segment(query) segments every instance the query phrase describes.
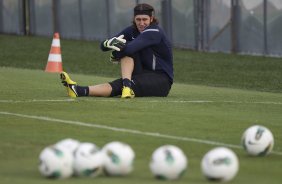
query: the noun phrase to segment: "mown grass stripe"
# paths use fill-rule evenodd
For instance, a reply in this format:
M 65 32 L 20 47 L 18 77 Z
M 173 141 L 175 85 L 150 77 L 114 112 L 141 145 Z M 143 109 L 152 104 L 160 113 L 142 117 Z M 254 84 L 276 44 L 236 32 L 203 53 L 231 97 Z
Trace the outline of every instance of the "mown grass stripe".
M 282 105 L 282 102 L 264 101 L 222 101 L 202 100 L 134 100 L 134 102 L 156 103 L 217 103 L 244 104 L 254 104 L 273 105 Z M 20 100 L 0 100 L 0 103 L 23 103 L 42 102 L 65 102 L 84 101 L 88 101 L 115 102 L 119 102 L 122 100 L 118 98 L 116 99 L 96 98 L 93 97 L 93 99 L 75 99 L 71 98 L 67 99 L 40 99 Z
M 88 123 L 77 121 L 66 120 L 47 117 L 45 116 L 39 116 L 22 114 L 14 113 L 10 112 L 0 111 L 0 114 L 4 115 L 15 116 L 23 118 L 35 119 L 40 120 L 52 122 L 81 126 L 96 128 L 109 130 L 119 132 L 131 133 L 132 134 L 148 136 L 162 138 L 171 139 L 175 140 L 193 142 L 203 144 L 219 146 L 224 146 L 237 149 L 242 149 L 242 146 L 240 145 L 229 144 L 213 141 L 188 137 L 183 137 L 165 134 L 161 134 L 157 132 L 144 132 L 137 130 L 122 128 L 112 127 L 104 125 Z M 272 153 L 278 155 L 282 155 L 282 152 L 273 151 Z

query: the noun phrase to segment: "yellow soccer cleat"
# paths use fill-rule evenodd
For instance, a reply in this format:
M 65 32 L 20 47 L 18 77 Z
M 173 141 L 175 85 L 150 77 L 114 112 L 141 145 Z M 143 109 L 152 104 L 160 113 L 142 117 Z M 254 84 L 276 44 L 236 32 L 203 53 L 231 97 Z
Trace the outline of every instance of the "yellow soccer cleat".
M 134 92 L 131 88 L 127 87 L 124 86 L 122 90 L 122 93 L 121 98 L 134 98 L 135 96 Z
M 69 76 L 66 72 L 62 72 L 61 74 L 60 72 L 60 78 L 64 86 L 66 87 L 68 96 L 71 97 L 76 98 L 78 95 L 76 91 L 76 89 L 77 83 L 71 80 Z

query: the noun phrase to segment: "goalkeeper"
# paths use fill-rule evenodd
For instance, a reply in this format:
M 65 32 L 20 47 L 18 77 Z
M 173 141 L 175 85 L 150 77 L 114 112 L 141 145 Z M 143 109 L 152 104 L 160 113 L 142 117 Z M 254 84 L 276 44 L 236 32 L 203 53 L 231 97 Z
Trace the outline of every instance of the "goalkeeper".
M 155 12 L 153 6 L 143 3 L 145 4 L 138 4 L 134 9 L 133 25 L 129 26 L 112 38 L 106 40 L 101 43 L 101 51 L 111 51 L 111 61 L 120 63 L 121 71 L 121 78 L 115 80 L 111 82 L 107 83 L 90 86 L 80 86 L 70 79 L 67 73 L 63 72 L 60 75 L 62 82 L 66 87 L 70 97 L 89 96 L 100 96 L 104 97 L 121 96 L 121 98 L 145 97 L 150 96 L 157 96 L 164 97 L 168 95 L 173 83 L 173 57 L 171 45 L 162 29 L 158 25 L 158 21 L 154 15 Z

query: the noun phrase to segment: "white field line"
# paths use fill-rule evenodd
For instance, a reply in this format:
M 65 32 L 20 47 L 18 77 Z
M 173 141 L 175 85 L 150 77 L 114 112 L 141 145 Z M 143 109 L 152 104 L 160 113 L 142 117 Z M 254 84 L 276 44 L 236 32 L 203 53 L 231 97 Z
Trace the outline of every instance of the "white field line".
M 163 100 L 146 100 L 142 101 L 138 100 L 133 100 L 131 101 L 142 103 L 142 102 L 147 103 L 228 103 L 233 104 L 231 103 L 238 104 L 251 104 L 278 105 L 282 105 L 282 102 L 264 101 L 223 101 L 203 100 L 165 100 L 161 99 Z M 73 102 L 84 101 L 103 102 L 118 102 L 125 101 L 118 98 L 115 99 L 115 98 L 108 99 L 104 98 L 97 98 L 89 99 L 85 98 L 73 99 L 69 98 L 69 99 L 40 99 L 20 100 L 0 100 L 0 103 L 24 103 L 43 102 Z
M 40 102 L 71 102 L 75 101 L 75 99 L 71 99 L 72 98 L 68 99 L 60 99 L 62 100 L 58 99 L 57 100 L 55 99 L 38 99 L 22 100 L 0 100 L 0 103 L 25 103 Z
M 161 134 L 157 132 L 145 132 L 137 130 L 132 129 L 120 128 L 109 126 L 97 124 L 88 123 L 77 121 L 66 120 L 53 118 L 42 116 L 38 116 L 21 114 L 9 112 L 0 111 L 1 116 L 2 115 L 6 115 L 19 117 L 24 118 L 41 120 L 51 122 L 74 125 L 87 127 L 103 129 L 118 132 L 123 132 L 138 135 L 149 136 L 153 137 L 170 139 L 182 141 L 193 142 L 203 144 L 219 146 L 224 146 L 232 148 L 241 149 L 242 149 L 242 146 L 238 145 L 229 144 L 213 141 L 188 137 L 184 137 L 165 134 Z M 278 155 L 282 155 L 282 152 L 273 151 L 272 153 Z

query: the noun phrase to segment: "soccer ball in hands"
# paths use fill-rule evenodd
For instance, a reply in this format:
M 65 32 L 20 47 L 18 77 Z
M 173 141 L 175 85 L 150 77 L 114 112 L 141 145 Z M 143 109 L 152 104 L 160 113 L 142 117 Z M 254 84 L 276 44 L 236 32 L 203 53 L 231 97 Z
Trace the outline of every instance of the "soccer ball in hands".
M 73 173 L 73 157 L 71 153 L 68 150 L 55 147 L 56 146 L 49 146 L 42 150 L 39 156 L 39 162 L 40 160 L 39 166 L 39 170 L 42 175 L 48 178 L 59 179 L 67 178 L 71 176 Z
M 165 145 L 156 149 L 153 153 L 151 159 L 150 165 L 150 169 L 154 176 L 158 179 L 169 180 L 173 180 L 177 179 L 183 174 L 187 167 L 188 163 L 187 158 L 181 149 L 173 145 Z
M 101 173 L 103 164 L 103 160 L 104 158 L 102 153 L 98 147 L 94 144 L 85 142 L 86 143 L 81 143 L 79 147 L 77 149 L 74 154 L 74 166 L 73 164 L 74 171 L 77 176 L 86 176 L 95 177 L 99 175 Z
M 103 147 L 102 151 L 104 155 L 104 170 L 107 175 L 116 175 L 123 176 L 129 174 L 133 169 L 133 164 L 135 156 L 135 154 L 132 148 L 127 144 L 122 142 L 116 141 L 107 144 Z
M 237 173 L 238 171 L 239 166 L 239 162 L 237 157 L 235 153 L 231 150 L 227 148 L 223 147 L 218 147 L 211 150 L 205 154 L 202 160 L 201 165 L 202 172 L 205 177 L 209 180 L 214 181 L 229 181 L 233 179 Z
M 63 139 L 59 141 L 55 144 L 55 147 L 62 148 L 62 149 L 66 149 L 72 153 L 76 152 L 75 151 L 78 147 L 80 143 L 78 140 L 70 138 L 65 138 L 67 139 Z
M 263 126 L 258 125 L 254 125 L 245 130 L 245 131 L 242 136 L 242 143 L 243 147 L 247 152 L 249 155 L 256 156 L 264 156 L 268 154 L 272 151 L 274 144 L 274 140 L 273 135 L 269 129 Z

